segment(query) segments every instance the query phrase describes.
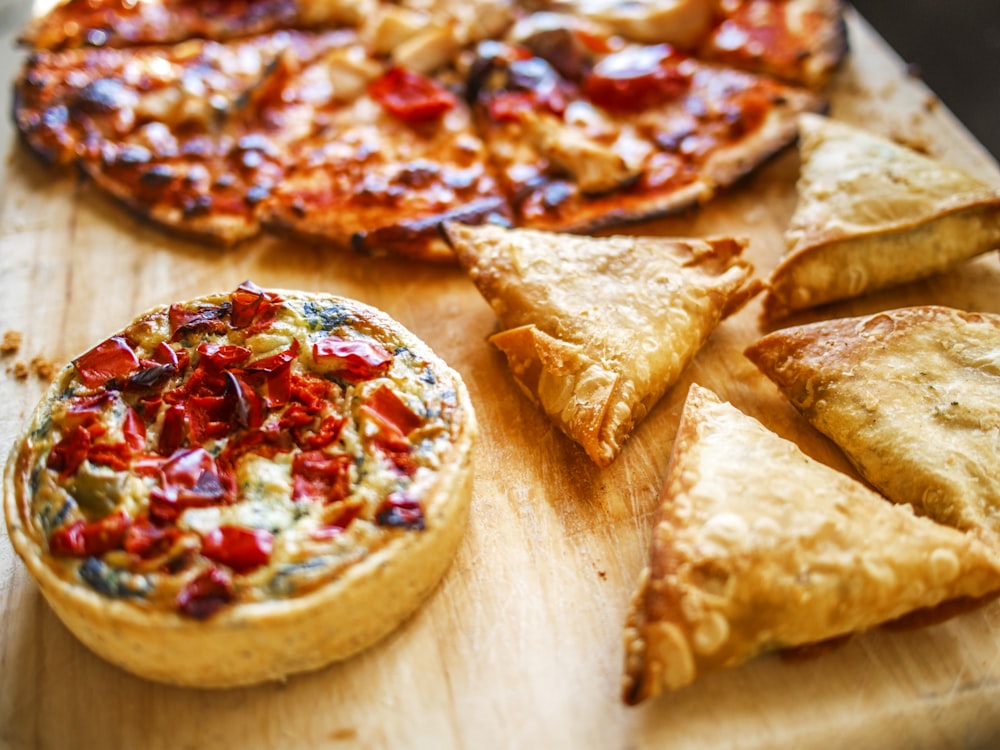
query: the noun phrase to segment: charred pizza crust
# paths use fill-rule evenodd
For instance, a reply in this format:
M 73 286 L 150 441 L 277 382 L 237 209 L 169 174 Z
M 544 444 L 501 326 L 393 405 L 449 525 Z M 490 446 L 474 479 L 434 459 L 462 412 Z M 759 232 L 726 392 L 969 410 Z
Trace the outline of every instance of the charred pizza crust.
M 151 680 L 198 687 L 226 687 L 276 679 L 348 657 L 385 636 L 415 610 L 443 575 L 462 538 L 470 503 L 472 447 L 478 427 L 462 379 L 399 323 L 371 307 L 331 295 L 265 290 L 244 283 L 237 291 L 152 309 L 63 369 L 11 453 L 5 476 L 5 509 L 10 539 L 56 614 L 84 644 L 112 663 Z
M 993 551 L 975 539 L 894 505 L 858 482 L 806 456 L 794 443 L 784 440 L 707 389 L 692 384 L 674 445 L 651 543 L 649 563 L 643 571 L 626 620 L 623 699 L 631 705 L 690 683 L 706 672 L 735 666 L 764 651 L 809 644 L 868 629 L 917 610 L 959 597 L 981 598 L 1000 588 L 1000 563 Z
M 741 257 L 746 240 L 729 238 L 691 239 L 624 237 L 587 238 L 532 230 L 448 224 L 444 231 L 460 262 L 501 320 L 503 330 L 488 339 L 506 355 L 517 384 L 563 432 L 580 444 L 595 463 L 604 467 L 614 460 L 633 429 L 657 403 L 723 319 L 741 308 L 761 287 L 752 277 L 752 265 Z
M 869 316 L 827 321 L 784 329 L 765 336 L 747 349 L 746 354 L 812 424 L 835 442 L 868 481 L 893 501 L 912 505 L 921 514 L 979 536 L 1000 549 L 1000 483 L 993 469 L 1000 457 L 996 436 L 1000 425 L 1000 412 L 994 395 L 1000 381 L 1000 316 L 931 306 L 893 310 Z
M 796 311 L 931 276 L 967 259 L 1000 247 L 1000 188 L 986 185 L 957 169 L 856 127 L 810 113 L 800 117 L 801 174 L 797 185 L 798 203 L 785 234 L 787 253 L 771 275 L 762 313 L 766 321 L 773 321 Z

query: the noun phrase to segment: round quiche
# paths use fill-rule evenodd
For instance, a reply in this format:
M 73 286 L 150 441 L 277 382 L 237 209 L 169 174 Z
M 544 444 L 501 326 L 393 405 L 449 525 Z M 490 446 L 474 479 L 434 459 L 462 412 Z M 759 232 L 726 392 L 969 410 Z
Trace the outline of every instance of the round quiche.
M 156 308 L 77 358 L 60 373 L 11 452 L 5 479 L 5 509 L 10 538 L 57 615 L 82 642 L 109 661 L 152 680 L 202 687 L 226 687 L 276 679 L 348 657 L 385 636 L 411 614 L 440 579 L 454 555 L 466 526 L 471 494 L 471 454 L 478 427 L 462 378 L 408 330 L 380 311 L 344 297 L 259 288 L 248 281 L 232 292 Z

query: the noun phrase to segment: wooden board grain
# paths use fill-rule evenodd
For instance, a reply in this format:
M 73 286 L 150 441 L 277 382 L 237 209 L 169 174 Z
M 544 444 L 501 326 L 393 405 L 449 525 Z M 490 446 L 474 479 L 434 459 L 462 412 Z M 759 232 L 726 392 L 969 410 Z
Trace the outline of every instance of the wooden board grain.
M 741 353 L 758 335 L 758 301 L 722 325 L 682 378 L 644 422 L 614 464 L 601 471 L 520 395 L 499 354 L 484 341 L 496 324 L 492 312 L 460 270 L 362 258 L 268 237 L 223 253 L 175 240 L 143 225 L 72 174 L 45 168 L 24 151 L 5 121 L 0 134 L 7 155 L 0 172 L 0 329 L 22 333 L 22 349 L 0 360 L 0 444 L 5 452 L 45 387 L 38 376 L 16 377 L 13 366 L 37 355 L 61 363 L 111 333 L 148 306 L 235 287 L 240 281 L 348 295 L 383 308 L 424 339 L 465 377 L 481 421 L 471 522 L 455 563 L 425 607 L 388 639 L 356 659 L 279 684 L 217 692 L 175 689 L 143 681 L 104 663 L 75 641 L 48 609 L 4 536 L 0 541 L 0 748 L 336 748 L 340 747 L 523 748 L 987 748 L 1000 737 L 1000 603 L 925 630 L 871 633 L 807 660 L 767 656 L 631 710 L 619 702 L 622 620 L 647 548 L 650 525 L 686 388 L 693 380 L 710 387 L 818 459 L 850 472 L 839 451 L 805 424 Z M 905 140 L 988 181 L 1000 182 L 997 165 L 855 14 L 849 15 L 852 55 L 831 89 L 832 115 Z M 679 235 L 748 234 L 759 275 L 766 276 L 782 252 L 781 234 L 793 208 L 798 159 L 792 149 L 702 210 L 639 227 L 636 232 Z M 1000 265 L 994 253 L 940 277 L 822 311 L 827 318 L 925 302 L 1000 313 Z M 12 77 L 16 59 L 9 43 L 27 11 L 21 6 L 4 5 L 3 71 Z

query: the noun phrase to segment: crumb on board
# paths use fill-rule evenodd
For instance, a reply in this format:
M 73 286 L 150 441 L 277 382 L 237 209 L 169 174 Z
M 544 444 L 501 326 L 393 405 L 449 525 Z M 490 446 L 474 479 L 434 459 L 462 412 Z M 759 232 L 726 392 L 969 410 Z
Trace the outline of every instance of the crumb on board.
M 36 355 L 27 362 L 16 360 L 10 363 L 6 368 L 6 372 L 19 380 L 24 380 L 34 373 L 39 379 L 49 382 L 53 380 L 58 368 L 56 363 L 49 358 L 42 355 Z M 9 357 L 19 352 L 23 344 L 23 333 L 9 328 L 0 337 L 0 357 Z
M 30 369 L 41 379 L 47 381 L 51 381 L 54 377 L 57 370 L 57 365 L 50 359 L 40 355 L 33 357 L 29 364 Z
M 602 570 L 598 570 L 597 572 L 600 579 L 605 580 L 606 580 L 607 576 L 607 575 L 606 571 Z
M 11 330 L 6 330 L 0 340 L 0 355 L 10 355 L 15 353 L 19 350 L 22 343 L 23 336 L 19 331 Z

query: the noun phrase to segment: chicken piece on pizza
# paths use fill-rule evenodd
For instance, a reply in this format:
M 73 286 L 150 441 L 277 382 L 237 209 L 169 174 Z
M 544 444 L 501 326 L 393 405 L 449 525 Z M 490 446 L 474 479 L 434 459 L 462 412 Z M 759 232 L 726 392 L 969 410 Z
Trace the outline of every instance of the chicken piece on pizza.
M 470 68 L 468 94 L 478 126 L 514 211 L 516 225 L 555 231 L 585 231 L 673 212 L 707 200 L 795 140 L 797 114 L 822 108 L 824 102 L 810 91 L 786 86 L 771 79 L 697 61 L 667 45 L 620 45 L 612 38 L 595 35 L 587 24 L 541 13 L 515 27 L 517 44 L 482 43 Z
M 374 0 L 210 0 L 206 3 L 193 0 L 65 0 L 33 20 L 21 35 L 20 42 L 36 49 L 54 50 L 82 47 L 126 47 L 176 43 L 196 39 L 222 41 L 287 29 L 328 29 L 360 26 L 372 13 L 376 4 Z
M 623 700 L 630 705 L 689 684 L 704 673 L 738 665 L 765 651 L 807 645 L 869 629 L 923 609 L 958 600 L 966 606 L 1000 589 L 1000 563 L 994 552 L 978 540 L 894 505 L 857 481 L 808 457 L 793 443 L 782 438 L 703 387 L 692 385 L 682 414 L 653 531 L 648 566 L 643 570 L 626 619 Z
M 398 627 L 428 596 L 449 565 L 464 534 L 471 496 L 472 451 L 478 427 L 462 378 L 402 325 L 378 310 L 340 296 L 262 289 L 246 282 L 234 291 L 154 308 L 75 359 L 58 375 L 11 454 L 6 473 L 4 509 L 11 542 L 57 615 L 81 641 L 105 659 L 145 678 L 204 689 L 275 680 L 352 656 Z
M 623 2 L 619 0 L 539 0 L 528 4 L 540 11 L 549 11 L 567 15 L 599 25 L 608 32 L 636 41 L 650 44 L 667 43 L 685 49 L 692 49 L 705 39 L 716 22 L 718 0 L 646 0 L 642 2 Z
M 480 40 L 499 37 L 514 20 L 514 5 L 512 0 L 478 0 L 472 4 L 464 0 L 404 0 L 399 3 L 378 3 L 372 18 L 366 24 L 363 33 L 373 53 L 390 61 L 392 65 L 427 74 L 452 63 L 461 50 Z
M 454 255 L 441 239 L 437 226 L 447 219 L 472 223 L 509 220 L 509 208 L 493 176 L 483 144 L 472 128 L 467 105 L 439 82 L 410 70 L 394 66 L 373 79 L 357 99 L 327 112 L 309 137 L 296 145 L 293 157 L 296 166 L 263 205 L 261 218 L 268 228 L 311 240 L 352 248 L 366 254 L 390 253 L 430 261 L 454 262 Z
M 484 225 L 476 227 L 448 224 L 444 231 L 459 260 L 499 318 L 503 329 L 488 339 L 506 355 L 517 384 L 561 430 L 580 444 L 595 463 L 604 467 L 614 460 L 631 432 L 681 374 L 723 318 L 738 310 L 759 290 L 759 283 L 751 278 L 752 266 L 741 257 L 746 240 L 720 238 L 708 240 L 630 237 L 595 238 Z
M 1000 550 L 1000 482 L 994 469 L 1000 459 L 997 435 L 1000 428 L 1000 410 L 995 395 L 1000 384 L 1000 316 L 929 306 L 899 309 L 873 315 L 791 327 L 768 334 L 748 348 L 745 354 L 773 381 L 813 426 L 836 442 L 864 478 L 894 502 L 912 504 L 919 513 L 962 530 L 975 533 Z
M 762 315 L 768 323 L 798 311 L 931 276 L 977 255 L 1000 248 L 1000 187 L 986 185 L 966 173 L 860 128 L 809 113 L 800 118 L 801 173 L 797 186 L 798 202 L 785 235 L 787 252 L 771 275 Z

